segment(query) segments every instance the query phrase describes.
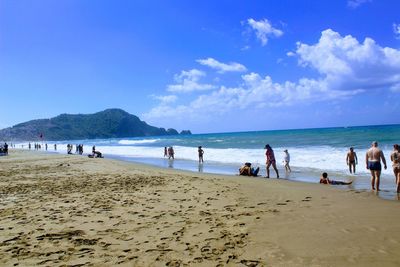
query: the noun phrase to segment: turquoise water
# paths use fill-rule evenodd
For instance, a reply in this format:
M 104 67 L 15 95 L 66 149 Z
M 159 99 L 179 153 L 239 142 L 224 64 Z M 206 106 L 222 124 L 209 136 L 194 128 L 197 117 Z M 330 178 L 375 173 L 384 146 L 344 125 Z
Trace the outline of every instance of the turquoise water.
M 236 174 L 239 167 L 245 162 L 251 162 L 255 167 L 259 166 L 261 170 L 260 174 L 265 176 L 265 144 L 270 144 L 274 151 L 281 177 L 295 181 L 318 182 L 321 172 L 328 172 L 331 178 L 337 180 L 353 180 L 354 184 L 349 188 L 363 190 L 368 190 L 370 186 L 369 172 L 365 167 L 365 153 L 375 139 L 383 151 L 388 162 L 388 169 L 382 171 L 382 184 L 383 194 L 388 198 L 394 197 L 394 178 L 391 167 L 390 154 L 394 143 L 400 143 L 400 125 L 385 125 L 382 126 L 342 127 L 335 128 L 305 129 L 247 132 L 206 134 L 196 134 L 184 136 L 169 136 L 113 139 L 79 140 L 58 142 L 58 152 L 65 153 L 67 143 L 78 144 L 84 144 L 84 153 L 90 153 L 93 145 L 108 157 L 140 162 L 168 168 L 173 168 L 204 172 L 227 174 Z M 345 160 L 347 152 L 350 146 L 354 147 L 359 159 L 356 175 L 350 175 Z M 292 173 L 285 173 L 282 162 L 284 156 L 283 149 L 288 149 L 291 159 Z M 175 160 L 171 161 L 163 157 L 165 147 L 173 146 L 175 151 Z M 204 164 L 198 165 L 197 146 L 202 146 L 204 150 Z M 271 177 L 276 177 L 273 170 Z M 52 142 L 48 142 L 52 150 Z

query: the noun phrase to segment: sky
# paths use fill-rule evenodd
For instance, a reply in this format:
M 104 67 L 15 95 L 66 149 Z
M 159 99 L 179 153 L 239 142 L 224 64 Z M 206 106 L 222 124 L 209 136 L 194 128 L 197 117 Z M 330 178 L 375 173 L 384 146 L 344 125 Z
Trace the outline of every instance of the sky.
M 127 1 L 77 0 L 0 0 L 0 90 L 1 96 L 0 129 L 34 119 L 49 118 L 62 114 L 90 114 L 110 108 L 120 108 L 155 126 L 182 130 L 189 129 L 194 133 L 206 133 L 366 125 L 400 124 L 400 0 L 343 0 L 331 1 L 309 0 L 273 0 L 269 1 L 241 0 L 164 1 L 144 0 Z

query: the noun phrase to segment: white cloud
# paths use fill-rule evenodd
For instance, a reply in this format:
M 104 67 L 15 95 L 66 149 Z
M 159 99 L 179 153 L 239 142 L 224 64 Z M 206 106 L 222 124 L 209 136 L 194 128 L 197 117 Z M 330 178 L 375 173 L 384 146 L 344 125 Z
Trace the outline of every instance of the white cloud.
M 370 2 L 372 2 L 372 0 L 348 0 L 347 3 L 348 7 L 353 8 L 357 8 L 363 4 Z
M 400 39 L 400 24 L 393 23 L 393 31 L 395 35 L 396 40 L 397 39 Z
M 290 51 L 291 52 L 287 52 L 286 54 L 288 57 L 292 57 L 295 56 L 295 53 Z
M 215 89 L 215 86 L 214 86 L 210 84 L 205 84 L 199 83 L 200 78 L 206 76 L 206 74 L 205 73 L 201 71 L 196 69 L 194 69 L 187 71 L 182 71 L 178 76 L 178 74 L 174 76 L 174 78 L 177 83 L 178 84 L 168 85 L 167 87 L 167 91 L 172 92 L 178 92 L 176 93 L 183 92 L 181 93 L 186 92 L 201 91 Z
M 261 42 L 264 47 L 267 43 L 269 37 L 272 36 L 279 37 L 283 35 L 283 31 L 280 30 L 273 27 L 267 19 L 257 21 L 251 18 L 247 20 L 249 26 L 254 30 L 257 37 Z
M 400 51 L 392 48 L 379 46 L 375 41 L 370 38 L 366 38 L 362 44 L 358 40 L 349 35 L 343 37 L 338 33 L 330 29 L 328 29 L 322 32 L 319 42 L 313 45 L 298 43 L 296 52 L 299 57 L 299 63 L 304 66 L 308 66 L 318 71 L 327 82 L 330 89 L 339 90 L 372 89 L 389 88 L 400 83 Z
M 162 104 L 166 104 L 173 103 L 177 100 L 177 96 L 175 95 L 167 95 L 163 96 L 151 95 L 151 97 L 155 99 L 160 101 Z
M 218 61 L 213 58 L 209 58 L 205 59 L 200 59 L 196 60 L 199 64 L 204 65 L 217 70 L 217 71 L 221 73 L 228 72 L 243 72 L 247 71 L 246 67 L 243 65 L 239 63 L 233 62 L 228 63 L 230 64 L 223 63 Z

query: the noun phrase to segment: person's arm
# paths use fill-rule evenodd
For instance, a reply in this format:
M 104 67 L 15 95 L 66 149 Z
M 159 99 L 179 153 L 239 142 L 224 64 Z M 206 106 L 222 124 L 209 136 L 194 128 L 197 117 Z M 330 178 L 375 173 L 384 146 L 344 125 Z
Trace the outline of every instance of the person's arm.
M 368 152 L 367 152 L 365 157 L 366 165 L 366 169 L 369 169 L 368 164 Z
M 356 165 L 358 165 L 358 160 L 357 155 L 354 151 L 355 161 Z
M 349 153 L 347 153 L 346 158 L 346 162 L 348 166 L 349 164 Z
M 381 158 L 384 165 L 384 169 L 387 169 L 386 160 L 384 156 L 382 149 L 380 153 L 381 154 Z

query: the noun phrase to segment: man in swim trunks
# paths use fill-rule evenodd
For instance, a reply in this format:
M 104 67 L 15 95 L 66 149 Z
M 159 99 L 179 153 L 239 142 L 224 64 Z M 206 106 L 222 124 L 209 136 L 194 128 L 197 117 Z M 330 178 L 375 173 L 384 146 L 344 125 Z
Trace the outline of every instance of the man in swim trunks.
M 266 178 L 269 178 L 270 175 L 268 174 L 270 173 L 269 170 L 270 166 L 272 165 L 277 175 L 277 178 L 279 178 L 279 174 L 278 170 L 276 166 L 276 161 L 273 150 L 272 149 L 268 143 L 265 147 L 266 151 L 266 159 L 267 157 L 266 164 L 267 165 L 266 168 L 267 174 Z
M 350 147 L 350 151 L 347 154 L 346 161 L 349 168 L 350 173 L 355 173 L 355 165 L 359 164 L 358 163 L 358 161 L 356 153 L 354 151 L 353 147 Z
M 400 145 L 396 144 L 392 147 L 394 147 L 393 151 L 391 155 L 391 160 L 393 164 L 393 171 L 395 178 L 396 185 L 396 189 L 397 193 L 400 193 L 400 155 L 399 146 Z
M 387 169 L 386 161 L 383 153 L 378 147 L 378 142 L 374 141 L 371 148 L 367 151 L 366 156 L 366 168 L 370 170 L 371 174 L 371 184 L 372 190 L 376 190 L 379 191 L 380 181 L 380 176 L 382 167 L 381 166 L 381 161 L 382 161 L 384 165 L 384 169 Z

